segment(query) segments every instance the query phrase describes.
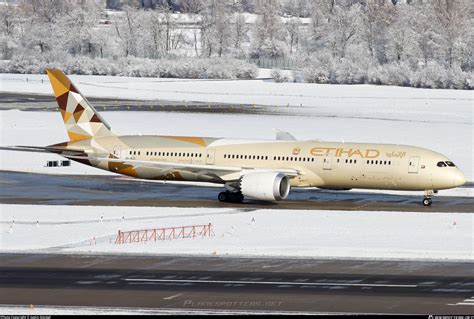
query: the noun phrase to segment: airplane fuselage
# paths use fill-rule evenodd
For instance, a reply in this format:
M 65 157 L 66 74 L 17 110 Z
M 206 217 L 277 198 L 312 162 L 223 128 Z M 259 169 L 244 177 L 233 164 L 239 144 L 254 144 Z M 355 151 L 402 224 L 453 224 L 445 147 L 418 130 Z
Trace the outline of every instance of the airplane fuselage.
M 103 157 L 111 156 L 118 159 L 141 161 L 164 162 L 210 166 L 237 167 L 250 170 L 286 169 L 298 171 L 298 175 L 290 178 L 291 187 L 314 187 L 332 189 L 350 189 L 354 188 L 367 189 L 423 191 L 448 189 L 464 184 L 465 180 L 463 175 L 457 167 L 448 163 L 452 163 L 446 156 L 430 150 L 406 145 L 346 143 L 310 141 L 290 141 L 244 140 L 191 137 L 157 136 L 112 136 L 76 142 L 71 147 L 84 149 L 88 154 L 92 152 Z M 228 172 L 209 174 L 198 172 L 181 171 L 177 169 L 163 171 L 154 168 L 99 161 L 90 161 L 90 165 L 117 173 L 145 179 L 162 180 L 195 181 L 222 183 L 238 179 L 242 172 Z

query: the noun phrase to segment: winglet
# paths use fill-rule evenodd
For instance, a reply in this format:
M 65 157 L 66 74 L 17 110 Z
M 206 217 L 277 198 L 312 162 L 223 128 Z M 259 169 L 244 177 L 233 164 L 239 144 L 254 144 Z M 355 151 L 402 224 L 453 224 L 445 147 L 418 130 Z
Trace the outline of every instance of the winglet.
M 276 140 L 291 141 L 296 141 L 297 139 L 291 134 L 287 132 L 282 131 L 278 129 L 275 128 L 273 129 L 276 134 Z

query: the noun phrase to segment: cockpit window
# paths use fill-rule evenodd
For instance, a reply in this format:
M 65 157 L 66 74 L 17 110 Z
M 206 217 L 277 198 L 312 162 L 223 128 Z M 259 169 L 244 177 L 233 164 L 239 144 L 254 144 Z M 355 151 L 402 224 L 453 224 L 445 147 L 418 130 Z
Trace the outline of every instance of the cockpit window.
M 455 167 L 456 165 L 452 162 L 450 161 L 448 161 L 446 162 L 447 166 L 451 167 Z
M 445 167 L 448 165 L 446 163 L 441 161 L 442 162 L 438 162 L 437 165 L 439 167 Z

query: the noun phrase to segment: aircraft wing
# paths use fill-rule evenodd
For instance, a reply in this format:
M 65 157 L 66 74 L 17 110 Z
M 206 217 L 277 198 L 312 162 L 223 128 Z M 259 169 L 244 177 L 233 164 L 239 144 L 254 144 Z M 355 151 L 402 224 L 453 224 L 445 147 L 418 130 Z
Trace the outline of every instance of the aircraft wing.
M 137 168 L 141 167 L 146 168 L 153 168 L 162 170 L 164 173 L 179 170 L 205 175 L 208 174 L 228 174 L 248 171 L 257 169 L 259 170 L 280 172 L 290 176 L 296 176 L 300 174 L 299 170 L 289 169 L 269 169 L 248 167 L 232 166 L 204 165 L 198 164 L 180 163 L 153 161 L 149 161 L 126 159 L 99 157 L 95 157 L 90 154 L 86 155 L 83 150 L 76 150 L 67 148 L 55 147 L 25 146 L 10 146 L 6 147 L 0 146 L 0 150 L 46 153 L 54 153 L 70 159 L 83 160 L 92 160 L 116 163 L 127 164 Z
M 226 166 L 193 164 L 183 163 L 178 163 L 154 161 L 149 161 L 125 159 L 100 157 L 86 156 L 62 155 L 68 158 L 75 159 L 105 161 L 115 163 L 129 164 L 137 168 L 141 167 L 148 168 L 167 169 L 171 171 L 174 170 L 181 170 L 203 174 L 210 173 L 229 173 L 242 172 L 256 169 L 251 167 Z M 280 172 L 290 176 L 296 176 L 300 174 L 299 171 L 292 169 L 264 169 L 256 168 L 259 170 Z

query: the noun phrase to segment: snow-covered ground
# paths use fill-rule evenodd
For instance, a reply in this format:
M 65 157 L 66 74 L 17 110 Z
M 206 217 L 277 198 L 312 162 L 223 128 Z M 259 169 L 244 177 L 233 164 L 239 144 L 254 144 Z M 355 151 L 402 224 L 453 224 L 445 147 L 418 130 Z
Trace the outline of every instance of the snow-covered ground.
M 423 89 L 389 86 L 361 85 L 342 85 L 299 83 L 276 83 L 272 81 L 256 80 L 200 80 L 178 79 L 146 78 L 105 76 L 70 75 L 71 79 L 85 96 L 103 97 L 123 99 L 133 99 L 152 100 L 159 99 L 181 101 L 197 101 L 254 104 L 259 104 L 273 106 L 296 106 L 317 107 L 319 112 L 328 108 L 333 111 L 349 113 L 358 112 L 375 115 L 380 114 L 392 115 L 397 112 L 406 117 L 414 114 L 409 111 L 425 110 L 427 114 L 440 115 L 450 115 L 465 121 L 472 120 L 471 114 L 465 114 L 466 109 L 472 111 L 473 91 L 463 90 L 447 90 Z M 52 94 L 52 90 L 46 75 L 31 74 L 0 74 L 0 92 L 18 92 L 44 94 Z M 266 77 L 270 74 L 269 70 L 260 70 L 260 77 Z M 411 120 L 426 120 L 426 118 L 411 118 Z M 460 112 L 454 116 L 452 108 Z
M 334 211 L 247 210 L 231 209 L 108 207 L 1 205 L 0 232 L 0 251 L 89 252 L 201 255 L 232 256 L 272 256 L 349 258 L 463 260 L 473 261 L 473 214 L 461 213 L 370 212 Z M 191 225 L 212 223 L 215 237 L 207 238 L 170 240 L 155 242 L 115 245 L 114 241 L 118 231 Z

